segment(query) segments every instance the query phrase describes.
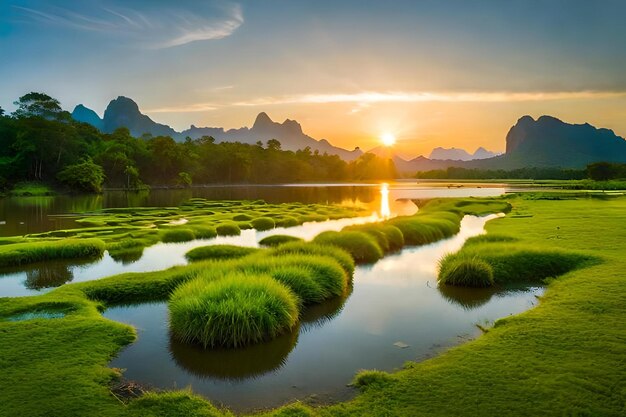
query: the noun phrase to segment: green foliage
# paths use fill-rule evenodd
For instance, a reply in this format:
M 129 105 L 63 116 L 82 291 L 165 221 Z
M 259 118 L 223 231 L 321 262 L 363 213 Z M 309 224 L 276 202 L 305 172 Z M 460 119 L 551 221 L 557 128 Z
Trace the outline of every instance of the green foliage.
M 35 242 L 0 245 L 0 267 L 21 265 L 38 262 L 63 259 L 73 259 L 101 257 L 105 249 L 105 245 L 103 241 L 98 239 L 63 239 L 65 240 Z
M 288 235 L 273 235 L 263 238 L 259 243 L 260 245 L 270 247 L 275 247 L 286 243 L 303 241 L 300 238 Z
M 15 185 L 9 193 L 12 196 L 17 197 L 40 196 L 51 196 L 56 194 L 48 185 L 38 182 L 22 182 Z
M 327 231 L 322 233 L 315 238 L 313 242 L 325 245 L 333 245 L 343 249 L 350 253 L 356 263 L 372 263 L 382 258 L 383 254 L 382 250 L 376 241 L 371 235 L 361 232 L 350 231 L 338 232 Z
M 597 181 L 604 181 L 616 179 L 626 179 L 626 164 L 620 163 L 599 162 L 587 165 L 587 173 L 590 179 Z
M 255 229 L 261 231 L 269 230 L 275 228 L 275 223 L 273 219 L 268 217 L 259 217 L 254 219 L 250 222 Z
M 462 168 L 460 167 L 450 167 L 446 169 L 417 172 L 416 178 L 421 179 L 483 179 L 487 180 L 492 179 L 527 179 L 538 180 L 547 179 L 570 180 L 578 180 L 586 177 L 586 171 L 582 170 L 555 168 L 541 168 L 529 167 L 511 170 L 495 169 Z
M 241 234 L 241 230 L 239 226 L 235 223 L 231 222 L 226 222 L 217 225 L 216 230 L 219 236 L 236 236 Z
M 269 276 L 240 273 L 230 273 L 221 278 L 208 282 L 201 277 L 183 285 L 175 290 L 169 302 L 170 318 L 170 328 L 174 337 L 185 343 L 197 343 L 205 347 L 225 346 L 230 347 L 238 347 L 272 338 L 290 329 L 296 324 L 299 313 L 296 296 L 286 287 Z
M 57 174 L 57 178 L 61 183 L 78 190 L 98 193 L 102 191 L 102 185 L 105 179 L 103 168 L 94 163 L 90 158 L 76 164 L 67 166 Z
M 190 174 L 186 172 L 180 172 L 178 175 L 178 179 L 177 184 L 184 187 L 190 187 L 192 184 L 192 178 Z
M 168 229 L 164 229 L 160 231 L 161 235 L 161 240 L 165 243 L 174 243 L 185 242 L 190 241 L 195 239 L 196 237 L 192 229 L 186 228 L 170 228 Z
M 442 285 L 447 285 L 471 287 L 491 287 L 494 283 L 494 276 L 492 267 L 486 262 L 475 257 L 459 257 L 452 255 L 448 255 L 440 261 L 439 266 L 438 282 Z
M 259 251 L 257 248 L 244 247 L 232 245 L 211 245 L 195 248 L 186 253 L 186 257 L 189 261 L 194 262 L 202 260 L 215 259 L 232 259 L 244 257 Z

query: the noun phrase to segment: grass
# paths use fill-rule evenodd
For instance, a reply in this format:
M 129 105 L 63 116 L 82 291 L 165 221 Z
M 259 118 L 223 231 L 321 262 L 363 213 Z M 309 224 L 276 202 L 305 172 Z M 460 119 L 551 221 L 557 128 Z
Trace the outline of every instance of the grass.
M 209 246 L 198 247 L 193 249 L 186 253 L 185 257 L 192 262 L 196 262 L 201 260 L 216 259 L 214 260 L 233 259 L 244 257 L 259 251 L 257 248 L 244 247 L 232 245 L 207 245 Z
M 194 231 L 188 228 L 174 228 L 170 229 L 166 229 L 161 232 L 161 240 L 165 243 L 177 243 L 190 241 L 196 238 Z
M 300 238 L 288 235 L 273 235 L 264 238 L 259 241 L 260 245 L 268 247 L 275 247 L 286 243 L 303 241 Z
M 624 281 L 626 238 L 626 199 L 529 200 L 521 197 L 511 197 L 507 200 L 493 199 L 457 207 L 455 200 L 429 203 L 420 210 L 424 216 L 433 204 L 455 210 L 468 209 L 477 214 L 499 211 L 509 202 L 513 205 L 512 215 L 487 223 L 488 234 L 512 236 L 516 241 L 485 243 L 489 245 L 509 244 L 541 252 L 558 249 L 567 253 L 580 253 L 597 260 L 550 281 L 537 307 L 518 315 L 498 320 L 486 334 L 426 361 L 408 364 L 403 370 L 390 375 L 364 379 L 366 389 L 353 400 L 325 407 L 313 407 L 297 404 L 263 412 L 262 416 L 317 416 L 321 417 L 376 416 L 518 416 L 523 415 L 622 416 L 624 409 L 624 359 L 626 355 L 625 322 L 626 287 Z M 226 416 L 231 414 L 186 391 L 150 393 L 125 405 L 110 394 L 108 383 L 120 374 L 108 366 L 109 360 L 135 337 L 133 327 L 103 319 L 98 310 L 105 303 L 133 296 L 167 296 L 168 291 L 208 270 L 215 269 L 217 264 L 201 263 L 151 274 L 130 274 L 88 283 L 70 284 L 42 296 L 0 299 L 0 416 L 7 415 L 48 416 L 51 409 L 59 416 Z M 53 305 L 70 310 L 65 318 L 7 322 L 1 318 L 37 309 L 54 310 Z M 100 295 L 102 300 L 91 301 L 83 296 L 87 292 Z M 308 244 L 284 244 L 268 251 L 268 255 L 291 245 Z M 481 293 L 490 289 L 475 289 Z
M 319 244 L 336 246 L 350 253 L 356 263 L 373 263 L 383 257 L 383 251 L 374 237 L 366 233 L 354 231 L 347 231 L 337 232 L 330 231 L 319 234 L 313 241 Z
M 471 287 L 491 287 L 494 283 L 494 276 L 493 269 L 490 264 L 483 260 L 476 257 L 461 257 L 452 255 L 448 255 L 440 261 L 438 279 L 439 285 L 447 285 Z
M 318 303 L 333 297 L 343 295 L 347 288 L 350 278 L 336 259 L 327 256 L 292 254 L 284 254 L 273 257 L 252 257 L 242 260 L 236 264 L 236 268 L 245 272 L 269 275 L 288 286 L 299 298 L 303 304 Z
M 103 255 L 105 249 L 105 245 L 103 241 L 98 239 L 61 239 L 63 240 L 20 243 L 5 245 L 0 245 L 0 267 L 11 266 L 16 266 L 45 261 L 68 259 L 95 258 Z
M 287 287 L 266 275 L 255 275 L 243 273 L 230 273 L 219 279 L 208 282 L 200 277 L 181 286 L 173 294 L 169 302 L 170 320 L 170 327 L 173 337 L 185 343 L 198 343 L 205 347 L 225 346 L 230 347 L 238 347 L 272 338 L 292 328 L 296 323 L 299 314 L 296 297 Z
M 241 230 L 237 223 L 230 222 L 227 222 L 219 224 L 216 227 L 217 234 L 220 236 L 237 236 L 241 234 Z
M 269 255 L 278 256 L 286 254 L 315 255 L 330 257 L 337 261 L 346 273 L 351 277 L 355 270 L 355 262 L 351 255 L 345 250 L 335 246 L 324 245 L 308 242 L 294 242 L 281 245 L 271 251 Z
M 272 218 L 266 217 L 259 217 L 254 219 L 250 222 L 251 224 L 256 230 L 263 231 L 274 229 L 276 226 L 275 222 Z

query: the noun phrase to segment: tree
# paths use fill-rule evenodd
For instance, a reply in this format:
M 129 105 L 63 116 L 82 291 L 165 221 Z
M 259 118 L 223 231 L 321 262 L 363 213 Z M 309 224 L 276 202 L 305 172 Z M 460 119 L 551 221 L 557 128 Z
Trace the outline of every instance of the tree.
M 57 179 L 68 186 L 74 188 L 89 192 L 96 192 L 98 193 L 102 191 L 102 186 L 105 177 L 103 168 L 92 161 L 90 157 L 78 163 L 66 167 L 57 175 Z
M 278 140 L 274 139 L 271 139 L 267 141 L 267 149 L 277 151 L 277 150 L 281 150 L 281 144 Z
M 3 117 L 5 112 L 4 109 L 2 109 L 1 105 L 0 108 L 0 117 Z
M 31 92 L 19 98 L 19 99 L 13 103 L 18 107 L 13 114 L 16 118 L 37 117 L 41 117 L 50 120 L 57 120 L 62 118 L 63 111 L 59 101 L 43 93 Z
M 178 175 L 177 185 L 185 187 L 190 187 L 192 184 L 192 178 L 190 174 L 186 172 L 180 172 Z

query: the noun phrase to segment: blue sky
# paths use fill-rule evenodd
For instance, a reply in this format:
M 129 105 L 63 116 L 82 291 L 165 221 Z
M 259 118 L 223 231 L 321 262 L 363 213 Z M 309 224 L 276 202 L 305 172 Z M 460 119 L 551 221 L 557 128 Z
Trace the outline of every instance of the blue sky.
M 80 102 L 102 114 L 109 100 L 122 94 L 133 98 L 155 119 L 181 129 L 191 124 L 233 127 L 250 124 L 258 111 L 266 111 L 275 119 L 297 118 L 314 137 L 326 137 L 344 146 L 373 140 L 383 130 L 393 132 L 417 153 L 433 144 L 473 147 L 478 142 L 497 149 L 507 129 L 520 115 L 549 113 L 579 123 L 587 121 L 616 129 L 617 133 L 626 134 L 624 107 L 626 92 L 626 1 L 306 1 L 152 1 L 86 0 L 81 1 L 3 0 L 0 5 L 0 106 L 10 111 L 15 98 L 30 91 L 43 91 L 59 99 L 68 110 Z

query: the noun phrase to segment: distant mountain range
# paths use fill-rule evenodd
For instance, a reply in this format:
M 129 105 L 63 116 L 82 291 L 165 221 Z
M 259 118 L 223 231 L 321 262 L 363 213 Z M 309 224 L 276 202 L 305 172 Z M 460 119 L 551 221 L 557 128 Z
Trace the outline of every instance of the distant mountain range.
M 485 159 L 494 157 L 500 155 L 497 153 L 489 151 L 482 147 L 480 147 L 472 154 L 468 153 L 466 150 L 457 148 L 448 148 L 438 147 L 433 149 L 428 158 L 432 160 L 432 159 L 443 160 L 457 160 L 466 161 L 478 159 Z
M 429 158 L 421 156 L 408 160 L 394 154 L 390 148 L 378 147 L 367 152 L 393 159 L 399 172 L 408 173 L 453 167 L 492 169 L 511 169 L 527 167 L 547 167 L 582 168 L 589 163 L 601 161 L 626 163 L 626 140 L 608 129 L 596 128 L 588 124 L 569 124 L 550 116 L 542 116 L 535 120 L 530 116 L 524 116 L 510 129 L 506 137 L 506 154 L 497 155 L 481 147 L 471 154 L 460 148 L 434 148 Z M 213 136 L 217 142 L 232 141 L 253 144 L 259 141 L 265 142 L 270 139 L 280 140 L 283 149 L 294 151 L 308 147 L 321 153 L 335 154 L 348 161 L 358 158 L 364 152 L 357 147 L 353 151 L 334 146 L 325 139 L 317 140 L 305 134 L 297 121 L 288 119 L 282 123 L 274 122 L 264 111 L 258 115 L 252 127 L 226 130 L 216 127 L 192 127 L 179 133 L 169 126 L 158 123 L 140 112 L 137 102 L 125 97 L 118 97 L 107 106 L 102 119 L 92 110 L 82 105 L 77 105 L 72 114 L 73 119 L 93 125 L 105 133 L 109 133 L 120 127 L 127 127 L 133 136 L 141 136 L 146 133 L 156 136 L 170 136 L 179 141 L 188 137 L 195 139 L 205 136 Z
M 205 136 L 212 136 L 217 142 L 234 141 L 251 144 L 261 140 L 264 144 L 267 140 L 274 139 L 280 141 L 283 149 L 293 151 L 310 147 L 312 151 L 316 150 L 322 153 L 335 154 L 348 161 L 358 158 L 363 153 L 358 147 L 351 151 L 334 146 L 324 139 L 317 140 L 303 133 L 301 125 L 297 121 L 288 119 L 281 123 L 273 122 L 268 115 L 263 112 L 258 115 L 252 127 L 226 130 L 215 127 L 197 127 L 192 125 L 190 129 L 178 132 L 169 126 L 157 123 L 147 116 L 141 113 L 137 104 L 132 99 L 121 96 L 110 102 L 105 111 L 102 119 L 92 110 L 82 105 L 76 106 L 71 116 L 76 120 L 91 124 L 107 134 L 120 127 L 127 127 L 133 136 L 139 137 L 146 133 L 156 136 L 170 136 L 179 142 L 188 137 L 195 139 Z

